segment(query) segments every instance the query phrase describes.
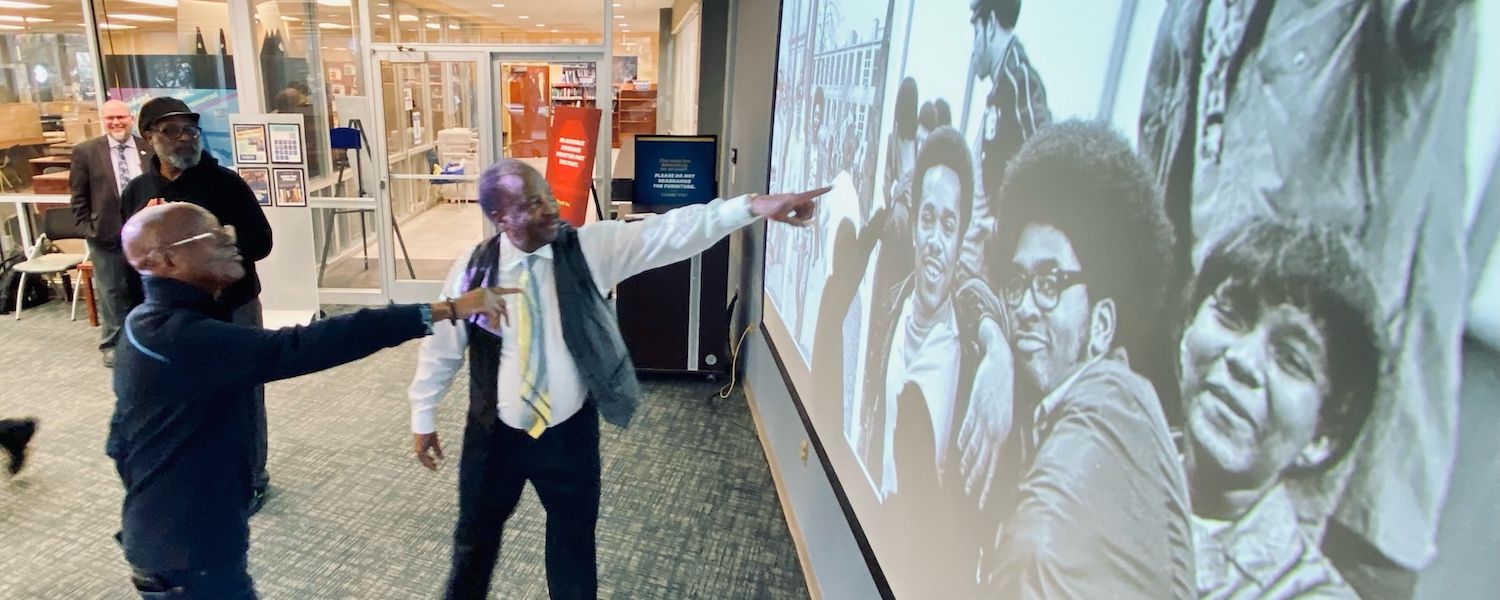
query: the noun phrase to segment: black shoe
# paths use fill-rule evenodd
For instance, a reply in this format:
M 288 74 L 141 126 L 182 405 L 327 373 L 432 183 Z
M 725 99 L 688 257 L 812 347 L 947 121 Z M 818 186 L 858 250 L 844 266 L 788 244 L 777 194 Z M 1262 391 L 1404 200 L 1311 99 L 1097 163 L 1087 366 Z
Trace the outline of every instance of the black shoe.
M 25 419 L 0 421 L 0 445 L 9 455 L 8 471 L 14 476 L 24 467 L 27 447 L 37 428 L 37 420 L 30 418 Z
M 249 505 L 247 509 L 247 517 L 256 515 L 263 507 L 269 489 L 253 489 Z
M 105 368 L 112 369 L 115 361 L 115 352 L 113 348 L 104 350 L 103 351 L 102 363 Z

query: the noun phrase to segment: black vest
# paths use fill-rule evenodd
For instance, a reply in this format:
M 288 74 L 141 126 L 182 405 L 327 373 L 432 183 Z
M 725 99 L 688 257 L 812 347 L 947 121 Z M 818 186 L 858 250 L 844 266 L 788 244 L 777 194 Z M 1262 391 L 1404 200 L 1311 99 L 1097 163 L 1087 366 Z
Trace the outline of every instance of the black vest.
M 638 404 L 639 386 L 631 358 L 620 334 L 617 320 L 607 301 L 594 284 L 589 266 L 580 246 L 576 229 L 563 223 L 552 246 L 556 290 L 564 340 L 584 386 L 588 401 L 592 401 L 605 421 L 621 427 L 627 426 Z M 469 319 L 466 323 L 470 364 L 470 418 L 488 428 L 497 421 L 498 383 L 502 339 Z M 497 285 L 501 237 L 497 235 L 482 243 L 474 251 L 466 270 L 466 289 Z

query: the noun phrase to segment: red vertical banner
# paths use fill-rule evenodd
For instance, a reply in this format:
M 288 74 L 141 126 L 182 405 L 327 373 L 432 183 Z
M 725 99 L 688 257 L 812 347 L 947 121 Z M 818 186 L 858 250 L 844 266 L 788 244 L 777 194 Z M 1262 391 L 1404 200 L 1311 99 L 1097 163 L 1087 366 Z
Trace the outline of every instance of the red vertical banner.
M 550 135 L 550 145 L 545 176 L 559 205 L 560 216 L 576 227 L 584 225 L 593 176 L 595 156 L 603 111 L 593 108 L 554 106 Z

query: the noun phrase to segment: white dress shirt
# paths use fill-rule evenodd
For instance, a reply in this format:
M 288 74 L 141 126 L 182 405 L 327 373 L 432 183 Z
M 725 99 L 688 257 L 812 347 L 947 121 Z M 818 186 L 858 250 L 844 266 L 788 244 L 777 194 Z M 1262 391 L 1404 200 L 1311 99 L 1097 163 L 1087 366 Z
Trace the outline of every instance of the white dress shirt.
M 120 151 L 118 147 L 122 144 L 126 146 L 125 157 L 125 162 L 128 169 L 128 177 L 127 181 L 132 180 L 142 174 L 141 158 L 143 151 L 137 148 L 134 136 L 127 136 L 124 142 L 119 142 L 106 134 L 108 149 L 108 158 L 111 171 L 115 173 L 118 179 L 118 166 Z
M 758 220 L 751 212 L 748 195 L 684 207 L 634 222 L 607 220 L 588 224 L 578 229 L 579 244 L 601 294 L 637 273 L 685 260 L 706 250 L 731 233 Z M 545 340 L 545 360 L 553 427 L 563 422 L 580 410 L 587 392 L 562 335 L 551 245 L 544 246 L 533 253 L 540 258 L 532 270 L 539 290 Z M 446 321 L 434 324 L 434 333 L 421 342 L 416 375 L 409 389 L 414 434 L 432 433 L 435 428 L 435 410 L 466 359 L 467 330 Z M 508 296 L 509 322 L 481 324 L 503 339 L 498 377 L 498 414 L 501 421 L 513 428 L 522 429 L 529 409 L 521 398 L 517 330 L 521 299 Z M 505 236 L 500 241 L 498 286 L 520 288 L 520 277 L 528 257 Z M 468 287 L 466 270 L 473 248 L 454 262 L 444 286 L 444 299 L 458 297 Z

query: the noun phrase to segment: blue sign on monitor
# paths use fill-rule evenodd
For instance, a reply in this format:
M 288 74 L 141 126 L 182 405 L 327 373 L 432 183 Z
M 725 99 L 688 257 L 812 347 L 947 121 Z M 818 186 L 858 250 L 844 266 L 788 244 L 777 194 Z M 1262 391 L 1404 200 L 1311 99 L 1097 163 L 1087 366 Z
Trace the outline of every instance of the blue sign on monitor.
M 716 172 L 717 160 L 717 136 L 651 136 L 635 136 L 635 165 L 632 203 L 637 206 L 694 204 L 710 202 L 718 196 Z

